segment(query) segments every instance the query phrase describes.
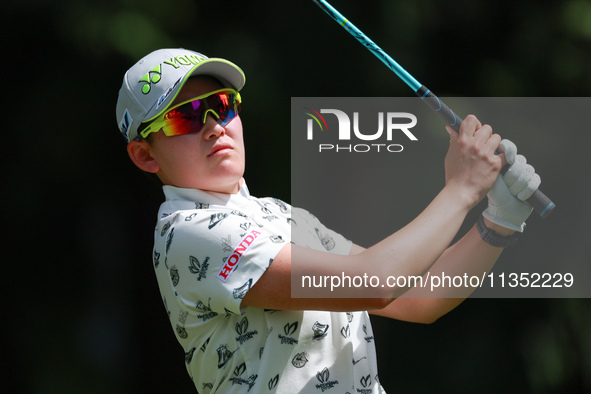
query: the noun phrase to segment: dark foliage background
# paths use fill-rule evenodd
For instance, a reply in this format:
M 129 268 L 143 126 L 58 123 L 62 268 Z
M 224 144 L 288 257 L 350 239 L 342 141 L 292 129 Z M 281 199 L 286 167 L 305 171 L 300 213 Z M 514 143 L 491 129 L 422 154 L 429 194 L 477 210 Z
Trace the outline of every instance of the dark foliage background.
M 289 110 L 291 96 L 412 96 L 405 85 L 310 1 L 72 0 L 22 0 L 2 4 L 4 121 L 2 165 L 3 175 L 4 335 L 1 382 L 5 393 L 96 393 L 195 392 L 184 368 L 183 353 L 174 338 L 161 301 L 150 262 L 155 213 L 162 197 L 159 189 L 132 166 L 116 126 L 115 103 L 124 72 L 140 57 L 159 47 L 184 47 L 235 61 L 247 74 L 242 115 L 248 154 L 246 179 L 254 196 L 272 195 L 290 202 Z M 588 96 L 591 91 L 591 3 L 587 0 L 396 0 L 333 0 L 336 7 L 419 79 L 442 96 Z M 468 301 L 433 325 L 425 326 L 375 319 L 382 384 L 391 392 L 525 392 L 538 393 L 591 391 L 591 304 L 588 299 L 504 299 Z M 527 143 L 528 152 L 547 151 L 555 168 L 541 167 L 545 188 L 560 206 L 548 221 L 532 220 L 533 237 L 525 239 L 516 255 L 525 256 L 539 246 L 559 259 L 571 259 L 590 264 L 588 218 L 590 129 L 588 122 L 576 130 L 556 130 Z M 413 200 L 408 200 L 409 210 L 418 209 Z

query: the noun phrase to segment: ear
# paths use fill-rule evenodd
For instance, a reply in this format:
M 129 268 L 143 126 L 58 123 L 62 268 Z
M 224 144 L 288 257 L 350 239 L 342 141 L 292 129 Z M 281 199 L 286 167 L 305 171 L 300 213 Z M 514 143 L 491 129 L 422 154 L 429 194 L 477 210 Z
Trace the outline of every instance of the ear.
M 159 166 L 155 159 L 152 157 L 151 150 L 152 152 L 151 146 L 148 142 L 144 140 L 138 141 L 132 141 L 128 143 L 127 148 L 128 154 L 130 158 L 137 167 L 146 172 L 155 173 L 159 171 Z

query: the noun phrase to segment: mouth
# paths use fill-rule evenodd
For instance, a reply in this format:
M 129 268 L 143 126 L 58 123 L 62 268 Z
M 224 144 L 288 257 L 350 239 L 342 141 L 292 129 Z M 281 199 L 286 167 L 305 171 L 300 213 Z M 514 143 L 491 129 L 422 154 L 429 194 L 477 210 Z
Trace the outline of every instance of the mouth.
M 220 143 L 213 146 L 208 156 L 210 157 L 224 154 L 229 152 L 233 150 L 235 148 L 229 144 L 224 143 Z

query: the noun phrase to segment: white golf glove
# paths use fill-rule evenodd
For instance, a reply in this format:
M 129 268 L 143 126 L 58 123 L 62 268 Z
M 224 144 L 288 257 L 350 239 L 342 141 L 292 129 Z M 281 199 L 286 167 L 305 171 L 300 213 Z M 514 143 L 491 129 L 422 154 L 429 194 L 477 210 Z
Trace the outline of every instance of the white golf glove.
M 525 225 L 525 221 L 532 212 L 532 207 L 525 201 L 537 190 L 541 182 L 540 176 L 536 174 L 534 169 L 531 165 L 527 164 L 525 157 L 521 155 L 517 155 L 517 149 L 514 143 L 505 139 L 501 141 L 498 151 L 505 153 L 506 161 L 510 166 L 508 170 L 504 175 L 500 175 L 487 195 L 489 202 L 488 208 L 483 212 L 483 216 L 490 221 L 501 226 L 517 231 L 523 232 Z

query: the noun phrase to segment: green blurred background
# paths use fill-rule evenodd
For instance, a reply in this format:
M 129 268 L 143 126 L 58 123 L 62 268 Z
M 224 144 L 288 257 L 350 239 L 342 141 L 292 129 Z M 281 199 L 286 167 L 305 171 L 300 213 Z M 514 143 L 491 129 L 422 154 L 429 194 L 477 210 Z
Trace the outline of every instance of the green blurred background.
M 184 47 L 232 60 L 243 68 L 247 75 L 242 116 L 247 148 L 247 178 L 252 194 L 290 200 L 290 98 L 297 96 L 409 96 L 413 93 L 384 66 L 310 1 L 73 0 L 49 1 L 24 0 L 3 3 L 3 85 L 6 119 L 2 160 L 4 184 L 3 276 L 4 302 L 2 387 L 5 393 L 110 393 L 195 392 L 185 371 L 183 353 L 173 335 L 161 301 L 151 265 L 152 233 L 162 192 L 131 164 L 116 126 L 115 103 L 124 72 L 142 56 L 159 47 Z M 334 0 L 332 4 L 439 96 L 588 96 L 591 91 L 591 2 L 586 0 L 396 0 Z M 433 325 L 425 326 L 375 319 L 381 380 L 388 392 L 492 392 L 591 392 L 591 303 L 589 299 L 470 300 Z M 519 250 L 522 256 L 539 245 L 555 245 L 562 258 L 591 263 L 588 218 L 590 132 L 588 123 L 575 130 L 557 130 L 527 143 L 527 151 L 548 151 L 561 166 L 542 172 L 544 189 L 560 206 L 547 221 L 533 220 L 535 239 L 529 238 Z M 418 210 L 423 202 L 409 199 L 408 211 Z M 417 156 L 417 163 L 431 159 Z M 419 174 L 438 178 L 441 174 Z

